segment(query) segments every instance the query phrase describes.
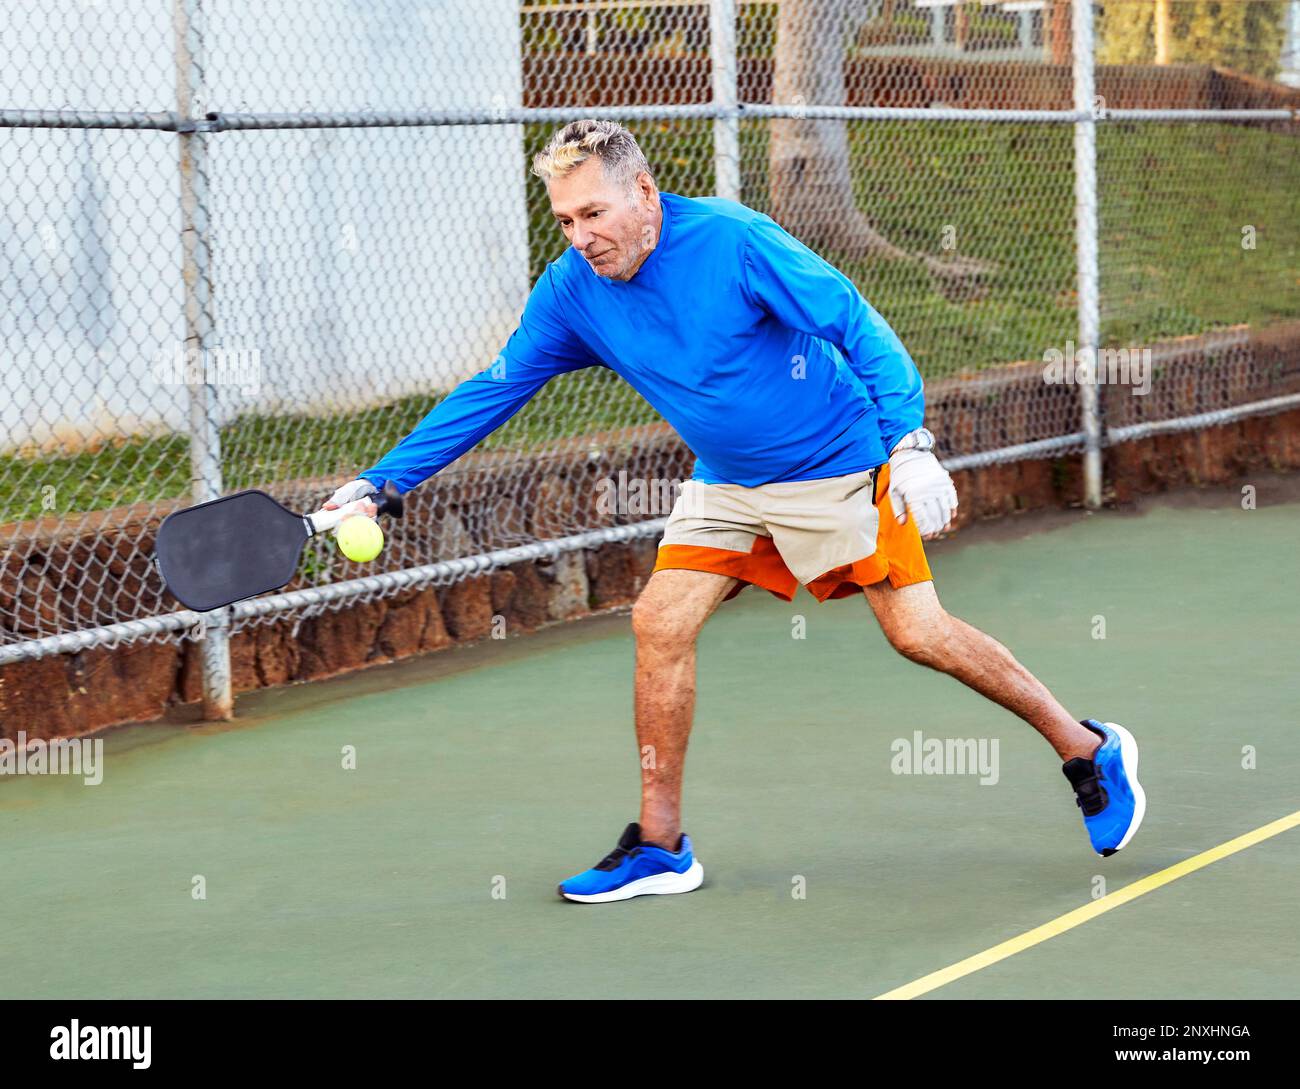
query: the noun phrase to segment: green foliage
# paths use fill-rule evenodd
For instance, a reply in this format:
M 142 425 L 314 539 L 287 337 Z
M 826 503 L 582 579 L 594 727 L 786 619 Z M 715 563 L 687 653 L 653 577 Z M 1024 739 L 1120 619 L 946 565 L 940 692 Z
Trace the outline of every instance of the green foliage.
M 1099 64 L 1125 64 L 1152 63 L 1155 54 L 1154 35 L 1154 0 L 1142 0 L 1138 2 L 1116 2 L 1112 0 L 1104 5 L 1099 25 L 1096 58 Z
M 971 47 L 1013 47 L 1018 44 L 1019 38 L 1018 21 L 1014 15 L 993 9 L 986 9 L 982 7 L 970 7 L 967 14 L 967 41 Z
M 1287 0 L 1170 0 L 1170 26 L 1169 57 L 1171 63 L 1201 63 L 1221 66 L 1265 78 L 1274 78 L 1280 69 L 1280 55 L 1285 36 Z M 1155 57 L 1155 0 L 1106 0 L 1100 24 L 1098 58 L 1101 64 L 1150 63 Z
M 737 54 L 742 57 L 772 58 L 775 49 L 778 8 L 777 4 L 741 4 L 738 9 L 737 32 Z

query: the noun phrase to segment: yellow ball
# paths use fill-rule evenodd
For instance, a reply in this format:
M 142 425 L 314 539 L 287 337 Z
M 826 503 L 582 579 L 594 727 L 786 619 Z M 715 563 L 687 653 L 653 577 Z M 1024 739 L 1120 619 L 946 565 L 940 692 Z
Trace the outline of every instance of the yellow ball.
M 340 549 L 347 558 L 356 562 L 369 562 L 379 554 L 384 545 L 384 534 L 377 522 L 363 515 L 354 515 L 347 518 L 339 525 L 336 534 Z

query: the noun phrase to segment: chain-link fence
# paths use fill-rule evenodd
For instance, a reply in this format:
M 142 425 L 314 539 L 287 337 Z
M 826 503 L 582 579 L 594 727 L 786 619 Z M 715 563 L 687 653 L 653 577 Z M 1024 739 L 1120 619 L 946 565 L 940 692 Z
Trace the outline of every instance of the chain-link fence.
M 379 561 L 361 569 L 315 541 L 288 590 L 203 617 L 175 610 L 150 562 L 156 524 L 173 508 L 250 486 L 306 511 L 389 448 L 462 379 L 489 366 L 517 322 L 532 281 L 565 245 L 527 163 L 556 125 L 579 116 L 615 116 L 637 132 L 663 191 L 732 197 L 767 212 L 849 274 L 903 338 L 927 381 L 928 421 L 950 467 L 1084 451 L 1094 503 L 1105 443 L 1300 405 L 1298 246 L 1300 235 L 1299 93 L 1269 81 L 1278 0 L 1242 0 L 1253 18 L 1218 31 L 1239 36 L 1245 74 L 1188 53 L 1208 32 L 1173 0 L 1165 28 L 1111 0 L 1077 21 L 1064 0 L 594 0 L 572 3 L 297 0 L 30 0 L 0 34 L 0 244 L 3 248 L 0 491 L 0 663 L 128 640 L 202 639 L 211 700 L 228 685 L 228 633 L 536 557 L 562 565 L 603 541 L 655 536 L 662 522 L 634 510 L 609 514 L 592 501 L 599 480 L 685 476 L 691 455 L 642 398 L 601 368 L 559 378 L 482 446 L 422 486 Z

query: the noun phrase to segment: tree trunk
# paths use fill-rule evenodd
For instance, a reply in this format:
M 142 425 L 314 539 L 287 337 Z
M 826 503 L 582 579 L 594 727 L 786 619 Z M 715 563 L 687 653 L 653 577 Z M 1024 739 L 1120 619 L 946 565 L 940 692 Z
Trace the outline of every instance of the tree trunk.
M 855 257 L 876 252 L 891 257 L 908 256 L 872 228 L 855 203 L 850 169 L 846 122 L 775 119 L 771 123 L 769 162 L 773 218 L 812 249 L 833 248 Z M 858 28 L 866 8 L 859 0 L 780 0 L 774 63 L 773 102 L 782 105 L 844 105 L 844 43 Z
M 948 261 L 902 249 L 872 227 L 856 203 L 850 166 L 846 122 L 782 119 L 771 121 L 769 164 L 773 218 L 812 249 L 834 252 L 850 260 L 872 256 L 920 262 L 929 270 L 939 291 L 951 298 L 971 298 L 983 292 L 978 281 L 994 270 L 994 266 L 960 256 Z M 854 39 L 866 15 L 863 0 L 780 0 L 774 63 L 773 102 L 782 105 L 843 105 L 846 101 L 844 71 L 846 42 Z

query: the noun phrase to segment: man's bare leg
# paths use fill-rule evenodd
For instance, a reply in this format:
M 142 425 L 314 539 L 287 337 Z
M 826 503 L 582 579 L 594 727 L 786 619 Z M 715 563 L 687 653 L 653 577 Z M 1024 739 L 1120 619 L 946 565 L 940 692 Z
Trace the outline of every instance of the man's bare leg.
M 943 610 L 931 581 L 894 589 L 887 580 L 865 588 L 865 595 L 890 643 L 905 657 L 951 676 L 1025 720 L 1046 738 L 1064 762 L 1075 757 L 1091 758 L 1101 742 L 1097 735 L 1070 716 L 1050 692 L 996 640 Z
M 685 755 L 693 719 L 696 690 L 696 638 L 703 625 L 738 580 L 728 576 L 688 570 L 662 570 L 653 574 L 633 608 L 632 623 L 636 641 L 635 705 L 636 732 L 642 767 L 642 801 L 640 819 L 642 842 L 675 850 L 681 831 L 681 798 Z

